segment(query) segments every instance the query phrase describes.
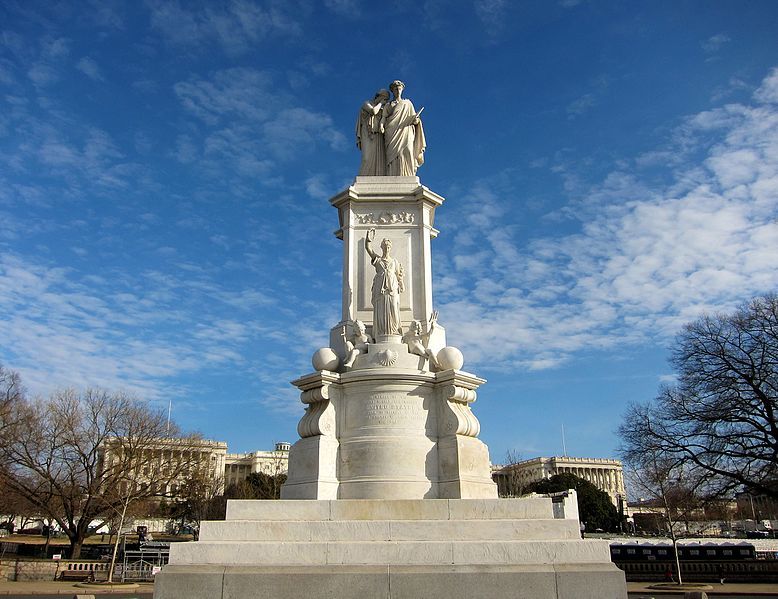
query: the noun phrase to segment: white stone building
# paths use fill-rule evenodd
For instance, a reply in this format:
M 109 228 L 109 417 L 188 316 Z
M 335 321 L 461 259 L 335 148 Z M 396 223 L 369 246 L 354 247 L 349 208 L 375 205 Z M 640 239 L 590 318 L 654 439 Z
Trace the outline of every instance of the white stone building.
M 622 465 L 619 460 L 600 458 L 579 458 L 564 456 L 540 457 L 505 466 L 499 466 L 494 469 L 493 476 L 501 496 L 515 494 L 517 489 L 521 489 L 536 481 L 549 478 L 558 474 L 569 473 L 588 481 L 607 493 L 617 508 L 626 505 L 626 495 Z
M 219 441 L 183 439 L 172 438 L 159 440 L 149 451 L 153 455 L 144 460 L 141 472 L 135 473 L 134 477 L 138 484 L 159 484 L 154 481 L 164 477 L 154 476 L 155 472 L 165 474 L 183 462 L 187 466 L 164 488 L 156 489 L 159 494 L 174 496 L 184 480 L 196 470 L 206 473 L 207 478 L 211 480 L 222 490 L 227 486 L 243 481 L 250 473 L 261 472 L 271 475 L 287 473 L 290 443 L 283 442 L 275 444 L 275 449 L 271 451 L 257 451 L 239 454 L 227 454 L 227 443 Z M 107 466 L 120 458 L 114 453 L 118 450 L 108 441 L 101 450 L 101 458 Z
M 225 454 L 224 481 L 225 486 L 236 484 L 244 480 L 252 473 L 261 472 L 273 476 L 286 473 L 288 469 L 288 464 L 290 444 L 285 442 L 275 443 L 275 449 L 271 451 L 260 451 L 238 454 Z
M 140 471 L 132 474 L 133 484 L 160 486 L 153 491 L 160 495 L 174 495 L 182 483 L 196 471 L 205 473 L 208 478 L 221 486 L 224 472 L 227 443 L 203 439 L 181 438 L 166 438 L 157 440 L 152 446 L 145 449 Z M 107 440 L 100 449 L 101 469 L 121 461 L 121 443 Z M 168 481 L 168 472 L 176 472 L 176 476 Z M 130 482 L 123 482 L 122 485 L 126 487 Z M 167 484 L 162 484 L 163 479 Z M 120 491 L 126 492 L 126 488 Z

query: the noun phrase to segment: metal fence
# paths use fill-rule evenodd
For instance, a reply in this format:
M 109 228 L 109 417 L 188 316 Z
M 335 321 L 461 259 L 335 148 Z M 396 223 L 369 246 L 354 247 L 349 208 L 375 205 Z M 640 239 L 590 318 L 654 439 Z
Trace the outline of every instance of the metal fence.
M 139 550 L 129 550 L 125 551 L 121 568 L 120 575 L 122 582 L 136 582 L 153 581 L 155 575 L 162 567 L 168 563 L 169 557 L 169 547 L 156 547 L 154 548 L 142 548 Z
M 728 561 L 719 560 L 705 561 L 688 561 L 681 561 L 681 569 L 684 580 L 703 582 L 724 579 L 731 582 L 778 582 L 778 560 L 750 560 Z M 614 560 L 617 566 L 625 572 L 627 581 L 658 581 L 665 580 L 667 571 L 674 575 L 676 566 L 674 562 L 668 561 L 628 562 Z

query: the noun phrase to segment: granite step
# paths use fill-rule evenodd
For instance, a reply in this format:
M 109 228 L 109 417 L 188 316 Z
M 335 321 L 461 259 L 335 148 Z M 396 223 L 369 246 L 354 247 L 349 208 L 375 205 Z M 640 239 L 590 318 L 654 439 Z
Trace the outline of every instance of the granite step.
M 536 539 L 578 539 L 580 535 L 577 521 L 560 519 L 489 519 L 485 520 L 308 520 L 293 521 L 249 520 L 207 521 L 201 523 L 200 541 L 286 541 L 290 542 L 311 541 L 319 542 L 336 541 L 448 541 L 454 539 L 461 541 L 502 541 Z
M 227 506 L 226 520 L 314 521 L 361 520 L 487 520 L 491 519 L 510 520 L 549 519 L 558 518 L 577 519 L 577 511 L 573 502 L 567 501 L 555 503 L 542 496 L 513 499 L 439 499 L 415 500 L 229 500 Z
M 611 559 L 607 540 L 571 540 L 471 541 L 429 541 L 313 542 L 202 541 L 195 543 L 178 543 L 171 546 L 170 564 L 286 565 L 291 566 L 316 565 L 361 565 L 412 564 L 442 565 L 489 564 L 541 564 L 606 562 Z

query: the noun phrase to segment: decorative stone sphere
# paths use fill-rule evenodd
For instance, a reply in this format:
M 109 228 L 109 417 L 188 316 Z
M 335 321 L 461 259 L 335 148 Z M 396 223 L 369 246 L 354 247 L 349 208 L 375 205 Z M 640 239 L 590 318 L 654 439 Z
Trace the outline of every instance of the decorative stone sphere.
M 437 353 L 436 358 L 441 370 L 450 370 L 448 369 L 460 370 L 464 363 L 464 358 L 462 352 L 455 347 L 447 346 L 442 349 Z
M 332 348 L 321 348 L 314 353 L 312 357 L 312 365 L 316 371 L 321 371 L 326 370 L 335 372 L 339 365 L 339 358 Z

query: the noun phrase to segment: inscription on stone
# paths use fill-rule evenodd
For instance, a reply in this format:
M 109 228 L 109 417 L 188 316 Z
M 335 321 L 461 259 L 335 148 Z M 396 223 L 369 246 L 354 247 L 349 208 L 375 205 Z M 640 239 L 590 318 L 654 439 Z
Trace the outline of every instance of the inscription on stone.
M 420 398 L 416 399 L 407 397 L 400 394 L 389 393 L 373 394 L 365 403 L 364 409 L 365 419 L 365 424 L 370 425 L 381 425 L 404 424 L 415 421 L 420 404 Z

